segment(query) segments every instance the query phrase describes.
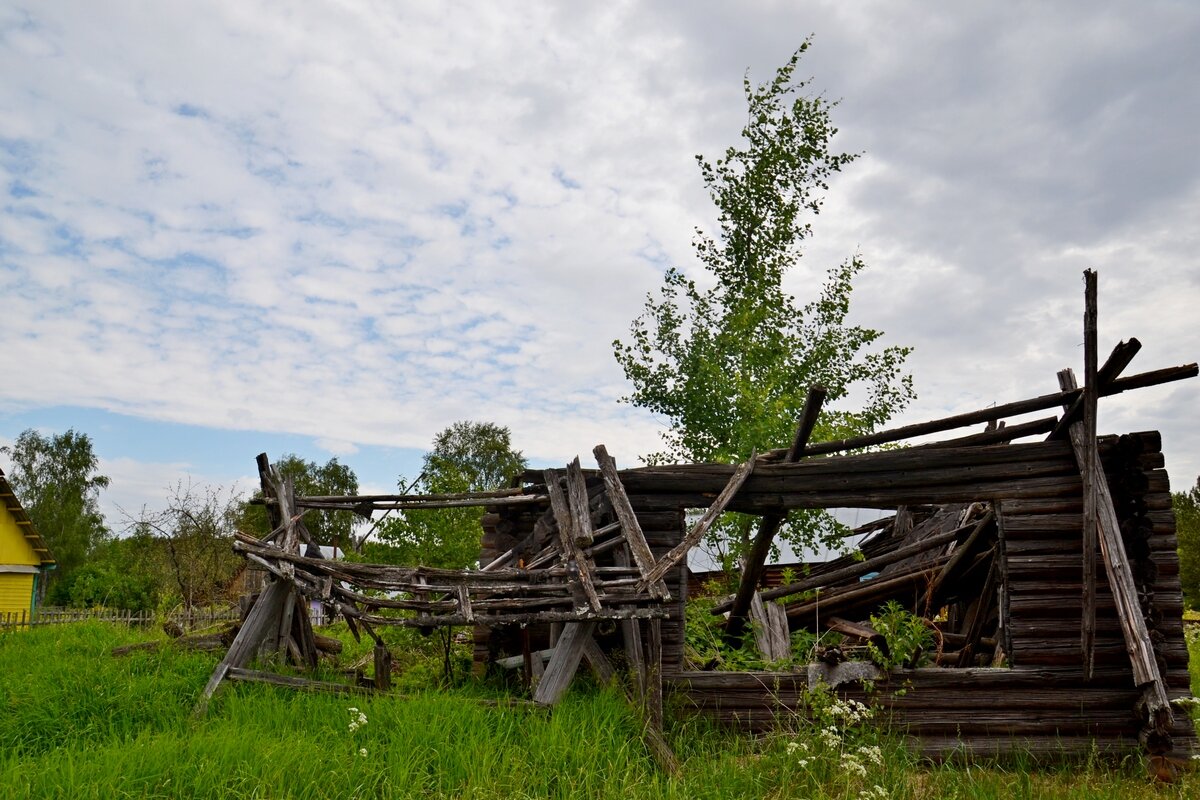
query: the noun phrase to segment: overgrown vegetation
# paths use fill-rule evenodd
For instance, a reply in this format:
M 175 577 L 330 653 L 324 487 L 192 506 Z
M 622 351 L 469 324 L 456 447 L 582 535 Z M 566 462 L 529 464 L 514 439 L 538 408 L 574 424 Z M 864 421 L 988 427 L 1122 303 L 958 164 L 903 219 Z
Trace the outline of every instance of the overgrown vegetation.
M 715 592 L 689 600 L 685 620 L 685 655 L 691 667 L 697 669 L 739 671 L 759 671 L 799 669 L 819 659 L 831 649 L 838 648 L 837 658 L 842 659 L 848 655 L 840 649 L 844 638 L 836 632 L 826 631 L 819 636 L 805 629 L 792 632 L 789 658 L 776 661 L 765 661 L 754 647 L 733 646 L 725 637 L 721 618 L 710 611 L 722 596 Z M 871 627 L 885 638 L 886 649 L 867 643 L 860 660 L 868 660 L 885 671 L 914 668 L 928 664 L 934 651 L 935 633 L 926 620 L 912 613 L 894 601 L 888 601 L 878 612 L 870 617 Z
M 663 775 L 638 738 L 641 725 L 622 696 L 598 689 L 574 691 L 552 711 L 485 707 L 477 700 L 494 694 L 474 682 L 450 690 L 422 691 L 414 676 L 402 696 L 343 696 L 292 693 L 274 687 L 233 685 L 217 697 L 205 719 L 193 720 L 190 710 L 217 659 L 213 654 L 164 651 L 111 658 L 110 648 L 152 635 L 96 623 L 0 633 L 0 785 L 11 798 L 217 797 L 614 798 L 848 798 L 1033 798 L 1110 797 L 1122 800 L 1193 796 L 1199 787 L 1193 774 L 1171 788 L 1151 785 L 1139 758 L 1114 763 L 1097 759 L 1040 767 L 1019 759 L 999 765 L 926 764 L 914 760 L 896 740 L 880 734 L 867 710 L 818 691 L 808 698 L 813 722 L 799 716 L 782 720 L 775 734 L 754 740 L 713 729 L 676 711 L 666 733 L 683 765 L 677 777 Z M 367 648 L 346 652 L 347 664 Z M 421 669 L 416 655 L 408 669 Z

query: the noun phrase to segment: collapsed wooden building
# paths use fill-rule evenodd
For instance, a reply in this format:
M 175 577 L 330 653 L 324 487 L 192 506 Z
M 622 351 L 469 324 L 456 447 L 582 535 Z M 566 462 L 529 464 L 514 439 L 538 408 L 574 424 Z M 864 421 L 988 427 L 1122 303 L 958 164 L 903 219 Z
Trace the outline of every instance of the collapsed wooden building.
M 478 663 L 513 663 L 534 681 L 533 700 L 551 705 L 563 694 L 582 662 L 606 678 L 622 664 L 629 669 L 629 692 L 647 709 L 651 731 L 662 722 L 663 700 L 745 729 L 762 732 L 802 707 L 805 692 L 815 680 L 883 708 L 890 723 L 924 753 L 1029 751 L 1047 753 L 1144 748 L 1152 754 L 1191 753 L 1197 741 L 1186 712 L 1172 710 L 1171 702 L 1190 694 L 1176 540 L 1161 439 L 1154 431 L 1098 437 L 1095 427 L 1098 398 L 1196 376 L 1196 364 L 1121 377 L 1141 344 L 1120 342 L 1105 363 L 1097 364 L 1094 275 L 1089 273 L 1083 388 L 1068 369 L 1059 374 L 1060 391 L 953 417 L 837 442 L 808 442 L 824 396 L 814 388 L 790 449 L 754 455 L 744 464 L 687 464 L 619 469 L 602 444 L 595 449 L 597 470 L 583 469 L 578 458 L 566 468 L 526 472 L 507 490 L 466 495 L 297 497 L 260 456 L 263 488 L 275 529 L 264 541 L 241 537 L 236 549 L 276 577 L 259 597 L 205 691 L 209 697 L 224 678 L 255 679 L 246 666 L 255 653 L 280 649 L 299 663 L 315 663 L 316 653 L 299 597 L 322 600 L 376 640 L 377 674 L 386 676 L 387 651 L 377 626 L 472 626 Z M 688 554 L 725 510 L 761 517 L 736 593 L 715 606 L 729 640 L 781 655 L 794 631 L 837 632 L 849 643 L 879 639 L 867 621 L 882 603 L 893 599 L 924 619 L 937 636 L 931 666 L 890 671 L 833 658 L 798 671 L 738 672 L 706 670 L 688 661 L 684 639 Z M 308 538 L 302 517 L 312 511 L 440 508 L 459 505 L 485 506 L 481 568 L 461 571 L 334 561 L 299 552 Z M 835 558 L 786 585 L 763 589 L 759 583 L 775 533 L 790 510 L 837 508 L 879 509 L 879 519 L 862 527 L 861 557 Z M 941 441 L 867 452 L 868 448 L 982 424 L 986 430 Z M 1053 409 L 1053 416 L 1012 424 L 1010 418 Z

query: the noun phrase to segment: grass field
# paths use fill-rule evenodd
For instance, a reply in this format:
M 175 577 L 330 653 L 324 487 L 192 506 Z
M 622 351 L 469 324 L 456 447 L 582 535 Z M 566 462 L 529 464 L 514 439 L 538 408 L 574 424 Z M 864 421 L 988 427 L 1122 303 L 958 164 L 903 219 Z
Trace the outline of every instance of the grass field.
M 752 741 L 685 720 L 673 723 L 667 733 L 683 764 L 677 777 L 664 776 L 640 744 L 638 721 L 620 696 L 601 690 L 575 690 L 553 711 L 487 707 L 477 701 L 489 693 L 482 686 L 412 693 L 401 698 L 300 694 L 264 686 L 228 686 L 202 719 L 193 719 L 192 708 L 216 661 L 216 655 L 167 651 L 112 658 L 109 649 L 151 635 L 104 624 L 89 623 L 0 634 L 0 797 L 178 797 L 349 798 L 353 797 L 582 798 L 907 798 L 1200 797 L 1200 774 L 1171 786 L 1151 785 L 1139 758 L 1116 762 L 1093 759 L 1050 767 L 1016 761 L 1003 765 L 935 765 L 916 761 L 868 725 L 845 726 L 824 739 L 808 725 Z M 1200 664 L 1200 639 L 1193 639 L 1193 664 Z

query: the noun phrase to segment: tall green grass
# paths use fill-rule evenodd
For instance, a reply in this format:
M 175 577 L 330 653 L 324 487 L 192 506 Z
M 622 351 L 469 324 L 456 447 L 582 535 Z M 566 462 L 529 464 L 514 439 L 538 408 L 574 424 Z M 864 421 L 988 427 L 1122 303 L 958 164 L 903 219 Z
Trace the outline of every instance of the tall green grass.
M 820 748 L 810 727 L 793 719 L 794 729 L 753 740 L 714 730 L 698 720 L 682 718 L 667 731 L 683 765 L 677 777 L 663 775 L 640 742 L 640 723 L 622 697 L 610 691 L 575 689 L 553 711 L 487 707 L 476 701 L 486 691 L 477 687 L 415 693 L 402 697 L 301 694 L 264 686 L 227 686 L 200 720 L 191 716 L 193 706 L 216 661 L 215 655 L 165 651 L 112 658 L 109 649 L 146 635 L 95 623 L 8 633 L 0 638 L 0 797 L 152 797 L 351 798 L 355 797 L 576 798 L 838 798 L 999 797 L 1187 797 L 1199 787 L 1194 777 L 1166 790 L 1151 786 L 1137 760 L 1114 764 L 1095 760 L 1047 769 L 1017 762 L 1003 766 L 928 765 L 917 762 L 897 744 L 865 728 L 854 742 L 880 744 L 884 761 L 862 777 L 846 769 L 845 752 Z M 361 712 L 367 723 L 351 727 Z

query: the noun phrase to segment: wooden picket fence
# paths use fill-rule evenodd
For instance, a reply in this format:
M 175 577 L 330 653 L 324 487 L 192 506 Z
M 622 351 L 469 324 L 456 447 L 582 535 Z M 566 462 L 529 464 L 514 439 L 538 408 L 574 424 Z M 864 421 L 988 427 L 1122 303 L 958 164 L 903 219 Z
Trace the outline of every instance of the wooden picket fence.
M 24 610 L 17 612 L 0 612 L 0 630 L 23 629 L 39 626 L 68 624 L 89 621 L 99 621 L 136 626 L 151 626 L 159 619 L 154 612 L 105 609 L 80 609 L 51 607 L 38 609 L 34 613 Z M 238 621 L 241 617 L 238 608 L 229 608 L 181 610 L 170 613 L 164 620 L 176 622 L 187 631 L 223 622 Z

